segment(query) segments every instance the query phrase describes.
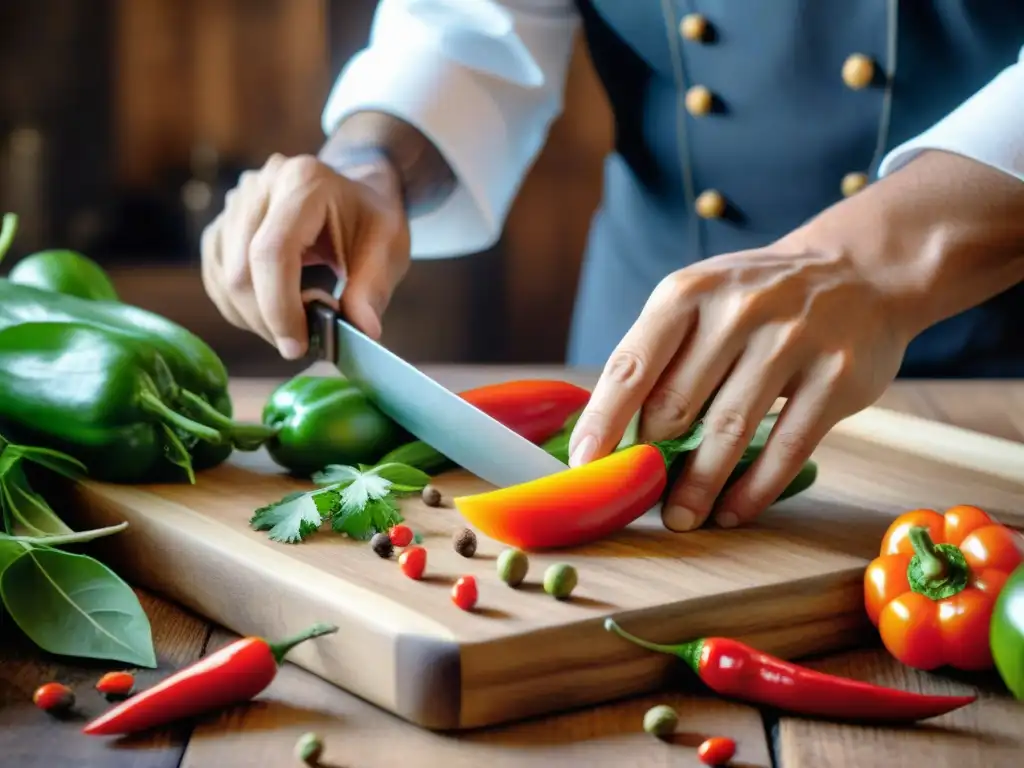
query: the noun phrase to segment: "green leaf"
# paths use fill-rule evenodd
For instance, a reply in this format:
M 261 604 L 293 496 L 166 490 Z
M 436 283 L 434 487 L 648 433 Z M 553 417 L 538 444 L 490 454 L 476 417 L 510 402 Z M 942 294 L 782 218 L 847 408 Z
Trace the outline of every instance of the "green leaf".
M 174 429 L 161 421 L 159 425 L 164 432 L 165 442 L 163 448 L 164 457 L 171 463 L 185 470 L 186 476 L 191 484 L 195 484 L 195 477 L 191 455 Z
M 373 467 L 369 472 L 387 480 L 392 484 L 407 487 L 413 490 L 421 490 L 432 480 L 428 474 L 417 468 L 399 463 L 391 462 Z
M 614 451 L 622 450 L 626 448 L 631 447 L 639 442 L 639 431 L 641 411 L 637 411 L 633 415 L 627 425 L 621 438 Z
M 55 547 L 83 543 L 120 532 L 128 527 L 127 521 L 112 526 L 65 534 L 52 534 L 41 536 L 32 536 L 0 534 L 0 541 L 10 541 L 34 545 Z
M 364 541 L 370 539 L 376 532 L 385 532 L 404 520 L 397 506 L 391 498 L 386 496 L 382 498 L 370 499 L 362 506 L 350 508 L 339 507 L 332 517 L 332 528 L 337 532 L 346 534 L 351 538 Z
M 318 485 L 332 485 L 345 482 L 351 482 L 357 479 L 362 473 L 358 468 L 350 466 L 336 465 L 328 465 L 321 470 L 313 474 L 311 478 L 314 483 Z
M 31 640 L 43 650 L 61 655 L 110 660 L 151 668 L 157 666 L 150 624 L 133 590 L 106 566 L 89 557 L 48 548 L 36 548 L 20 543 L 24 551 L 0 573 L 0 594 L 12 619 Z
M 0 539 L 0 577 L 8 566 L 24 553 L 24 547 L 14 539 L 5 537 Z
M 315 498 L 321 491 L 291 493 L 279 501 L 256 510 L 249 523 L 254 530 L 267 530 L 270 539 L 283 543 L 297 543 L 317 531 L 324 521 Z
M 86 466 L 77 459 L 64 453 L 47 448 L 31 446 L 11 446 L 19 452 L 22 458 L 33 463 L 46 468 L 60 475 L 73 480 L 79 479 L 87 473 Z
M 42 496 L 33 490 L 20 462 L 15 462 L 0 479 L 0 495 L 5 511 L 5 518 L 9 518 L 9 523 L 4 528 L 13 535 L 37 537 L 55 535 L 64 536 L 75 533 L 58 516 Z
M 370 472 L 359 474 L 357 479 L 348 484 L 343 489 L 337 488 L 340 492 L 340 504 L 342 509 L 346 511 L 352 511 L 363 508 L 371 501 L 383 498 L 388 495 L 391 485 L 390 481 Z

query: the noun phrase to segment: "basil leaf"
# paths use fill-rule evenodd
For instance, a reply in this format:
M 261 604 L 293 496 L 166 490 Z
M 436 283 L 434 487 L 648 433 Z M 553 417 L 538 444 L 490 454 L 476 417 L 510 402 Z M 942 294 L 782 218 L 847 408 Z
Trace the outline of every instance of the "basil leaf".
M 5 475 L 0 478 L 0 494 L 10 521 L 8 529 L 14 535 L 38 537 L 54 535 L 65 536 L 75 533 L 57 515 L 43 497 L 34 491 L 31 487 L 20 462 L 11 466 Z
M 376 466 L 370 472 L 394 484 L 415 489 L 423 489 L 431 480 L 430 476 L 421 470 L 404 464 L 392 462 Z
M 106 566 L 89 557 L 48 548 L 37 548 L 20 543 L 24 551 L 0 573 L 0 595 L 12 619 L 35 644 L 48 652 L 69 656 L 110 660 L 151 668 L 157 667 L 149 621 L 132 589 Z

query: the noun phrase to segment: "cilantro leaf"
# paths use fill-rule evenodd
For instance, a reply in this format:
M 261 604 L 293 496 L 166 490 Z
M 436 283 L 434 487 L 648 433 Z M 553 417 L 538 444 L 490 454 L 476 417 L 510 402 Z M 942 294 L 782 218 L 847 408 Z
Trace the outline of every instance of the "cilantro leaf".
M 397 505 L 390 497 L 386 496 L 381 498 L 371 499 L 361 506 L 351 508 L 339 507 L 332 518 L 332 528 L 337 532 L 346 534 L 353 539 L 368 541 L 376 532 L 386 532 L 403 520 Z
M 249 522 L 254 530 L 267 530 L 270 539 L 283 543 L 297 543 L 317 531 L 323 522 L 322 504 L 316 497 L 324 491 L 304 492 L 291 493 L 275 503 L 257 509 Z

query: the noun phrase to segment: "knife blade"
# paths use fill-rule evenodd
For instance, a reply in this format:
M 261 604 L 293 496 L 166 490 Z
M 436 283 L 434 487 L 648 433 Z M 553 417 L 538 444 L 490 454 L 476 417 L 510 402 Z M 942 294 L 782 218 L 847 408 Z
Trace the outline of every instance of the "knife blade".
M 365 393 L 382 411 L 409 432 L 476 476 L 498 487 L 507 487 L 566 470 L 565 464 L 474 406 L 342 319 L 332 307 L 320 301 L 312 301 L 307 306 L 311 353 L 336 365 L 342 374 Z

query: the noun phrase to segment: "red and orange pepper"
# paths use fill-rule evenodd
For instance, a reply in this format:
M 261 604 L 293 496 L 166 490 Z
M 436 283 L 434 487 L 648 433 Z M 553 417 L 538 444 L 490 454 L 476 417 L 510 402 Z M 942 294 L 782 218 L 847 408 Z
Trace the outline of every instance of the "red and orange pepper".
M 994 666 L 989 641 L 989 628 L 995 602 L 1008 577 L 1024 558 L 1020 537 L 975 506 L 962 505 L 949 508 L 944 514 L 928 509 L 911 510 L 895 519 L 883 538 L 878 557 L 870 563 L 864 574 L 865 603 L 868 616 L 879 631 L 883 644 L 896 659 L 911 667 L 927 670 L 948 666 L 963 670 L 985 670 Z
M 692 450 L 701 442 L 702 430 L 698 424 L 685 436 L 676 440 L 637 444 L 581 466 L 518 485 L 470 496 L 456 497 L 452 502 L 469 523 L 491 538 L 519 549 L 540 549 L 573 546 L 600 539 L 624 527 L 642 515 L 659 501 L 668 483 L 668 468 L 677 456 Z

